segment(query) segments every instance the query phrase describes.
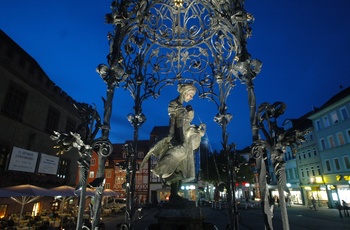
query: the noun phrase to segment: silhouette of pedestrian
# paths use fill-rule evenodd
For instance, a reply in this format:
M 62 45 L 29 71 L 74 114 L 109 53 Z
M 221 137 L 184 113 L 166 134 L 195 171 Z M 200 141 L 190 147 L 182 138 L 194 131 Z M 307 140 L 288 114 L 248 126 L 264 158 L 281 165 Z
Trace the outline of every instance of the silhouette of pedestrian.
M 335 205 L 339 212 L 339 217 L 342 218 L 343 218 L 342 211 L 341 213 L 342 207 L 343 206 L 339 203 L 341 202 L 335 201 Z
M 315 211 L 317 211 L 316 206 L 316 200 L 313 198 L 315 197 L 311 197 L 311 202 L 313 207 Z
M 348 208 L 349 210 L 348 204 L 343 200 L 342 199 L 342 203 L 344 215 L 345 217 L 349 217 L 349 213 Z

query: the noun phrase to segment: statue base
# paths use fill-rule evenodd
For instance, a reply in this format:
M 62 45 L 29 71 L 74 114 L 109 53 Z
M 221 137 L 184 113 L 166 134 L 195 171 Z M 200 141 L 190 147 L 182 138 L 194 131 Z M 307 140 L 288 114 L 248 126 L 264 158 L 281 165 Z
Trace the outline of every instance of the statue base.
M 205 222 L 201 212 L 200 208 L 196 207 L 195 202 L 191 201 L 187 201 L 186 207 L 176 207 L 176 205 L 169 203 L 164 206 L 155 216 L 159 223 L 149 225 L 148 228 L 150 230 L 210 230 L 215 229 L 213 224 Z

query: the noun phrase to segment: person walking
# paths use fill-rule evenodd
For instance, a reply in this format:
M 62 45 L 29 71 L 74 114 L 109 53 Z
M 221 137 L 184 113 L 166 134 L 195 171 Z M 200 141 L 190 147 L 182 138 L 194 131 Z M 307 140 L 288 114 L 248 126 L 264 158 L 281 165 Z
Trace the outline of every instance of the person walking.
M 311 196 L 311 201 L 313 209 L 316 211 L 317 211 L 316 201 L 313 196 L 312 198 Z
M 335 201 L 335 207 L 338 209 L 339 213 L 339 217 L 342 218 L 343 218 L 342 211 L 341 213 L 342 207 L 342 206 L 339 201 Z
M 343 212 L 345 217 L 349 217 L 349 213 L 348 208 L 349 210 L 348 204 L 343 200 L 342 199 Z

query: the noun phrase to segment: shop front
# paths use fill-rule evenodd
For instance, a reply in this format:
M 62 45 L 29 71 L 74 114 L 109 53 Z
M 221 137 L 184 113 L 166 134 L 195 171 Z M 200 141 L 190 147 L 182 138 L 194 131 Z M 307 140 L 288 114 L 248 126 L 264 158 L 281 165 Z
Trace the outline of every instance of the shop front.
M 330 208 L 334 208 L 338 205 L 336 204 L 341 204 L 343 200 L 347 203 L 350 203 L 350 175 L 342 175 L 330 174 L 324 176 L 324 179 L 326 183 L 326 187 L 328 194 L 328 205 Z
M 318 207 L 327 206 L 328 199 L 326 187 L 325 185 L 315 184 L 312 184 L 308 185 L 302 186 L 302 188 L 304 192 L 304 204 L 307 206 L 311 204 L 311 199 L 313 198 L 317 201 L 317 205 Z

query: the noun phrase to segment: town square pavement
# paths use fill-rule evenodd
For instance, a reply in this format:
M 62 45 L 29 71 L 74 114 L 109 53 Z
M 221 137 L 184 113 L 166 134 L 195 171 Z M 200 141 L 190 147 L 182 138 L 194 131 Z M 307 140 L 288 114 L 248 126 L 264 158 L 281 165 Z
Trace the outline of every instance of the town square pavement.
M 288 217 L 289 225 L 291 230 L 318 230 L 320 229 L 325 230 L 329 229 L 344 230 L 350 230 L 350 218 L 346 217 L 340 218 L 339 213 L 337 209 L 330 209 L 326 207 L 319 207 L 317 211 L 311 210 L 304 206 L 296 206 L 288 207 Z M 241 216 L 239 226 L 239 230 L 251 230 L 264 229 L 264 225 L 261 208 L 259 207 L 254 207 L 252 208 L 239 208 L 238 210 Z M 203 207 L 201 210 L 205 222 L 213 223 L 219 230 L 226 230 L 226 227 L 229 221 L 226 209 L 214 209 L 210 207 Z M 134 230 L 143 230 L 148 229 L 148 226 L 153 223 L 157 223 L 155 216 L 159 210 L 159 208 L 151 208 L 147 209 L 144 209 L 144 213 L 143 218 L 139 220 L 135 220 L 134 225 Z M 124 214 L 120 214 L 112 215 L 103 217 L 102 221 L 105 225 L 107 230 L 115 230 L 117 225 L 118 224 L 124 221 Z M 273 228 L 278 230 L 283 229 L 283 225 L 279 206 L 274 209 Z

